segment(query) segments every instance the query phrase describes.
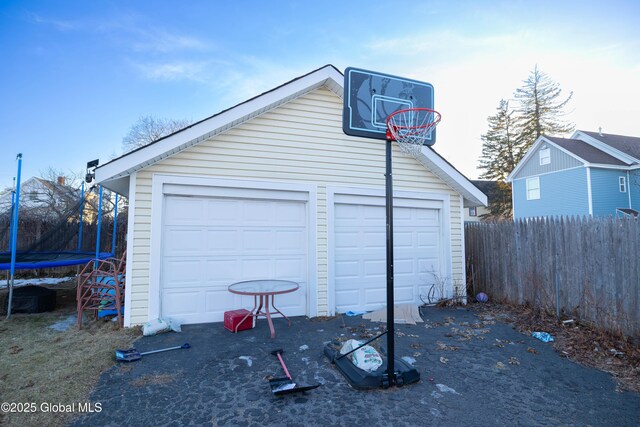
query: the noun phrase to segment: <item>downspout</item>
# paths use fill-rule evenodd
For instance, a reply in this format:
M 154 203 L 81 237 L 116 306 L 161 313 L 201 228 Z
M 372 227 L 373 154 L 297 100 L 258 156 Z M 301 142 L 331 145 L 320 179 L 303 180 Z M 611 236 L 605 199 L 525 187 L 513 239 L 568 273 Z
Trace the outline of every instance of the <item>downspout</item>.
M 626 176 L 627 181 L 627 185 L 628 201 L 629 205 L 628 208 L 631 209 L 632 209 L 631 191 L 632 189 L 631 184 L 630 175 L 629 171 L 626 172 L 627 178 Z
M 588 194 L 588 205 L 589 215 L 593 217 L 593 206 L 592 193 L 591 178 L 590 167 L 586 165 L 587 188 Z

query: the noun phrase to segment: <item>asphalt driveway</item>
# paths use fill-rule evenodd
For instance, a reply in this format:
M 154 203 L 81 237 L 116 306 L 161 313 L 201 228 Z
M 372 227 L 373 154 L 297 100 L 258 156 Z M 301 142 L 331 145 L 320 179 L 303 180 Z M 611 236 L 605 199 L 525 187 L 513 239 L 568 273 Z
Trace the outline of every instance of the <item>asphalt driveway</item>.
M 610 375 L 577 364 L 557 354 L 550 345 L 519 333 L 507 322 L 463 308 L 429 308 L 420 310 L 425 323 L 415 325 L 396 325 L 396 356 L 413 359 L 422 379 L 417 383 L 403 387 L 362 391 L 352 389 L 323 353 L 324 344 L 336 339 L 354 338 L 378 332 L 381 325 L 361 318 L 343 316 L 327 319 L 294 318 L 290 328 L 283 319 L 275 319 L 276 337 L 270 340 L 267 322 L 261 318 L 254 329 L 233 334 L 224 329 L 221 323 L 183 326 L 183 332 L 142 338 L 136 342 L 137 349 L 143 351 L 189 343 L 193 348 L 145 356 L 141 361 L 116 366 L 103 374 L 90 400 L 101 403 L 102 411 L 84 415 L 73 422 L 75 426 L 169 425 L 288 426 L 420 426 L 424 425 L 511 426 L 640 426 L 640 393 L 618 392 Z M 277 397 L 272 395 L 267 378 L 283 376 L 280 364 L 270 351 L 283 347 L 285 361 L 293 377 L 300 382 L 323 384 L 318 388 L 304 393 Z M 384 337 L 379 345 L 386 346 Z

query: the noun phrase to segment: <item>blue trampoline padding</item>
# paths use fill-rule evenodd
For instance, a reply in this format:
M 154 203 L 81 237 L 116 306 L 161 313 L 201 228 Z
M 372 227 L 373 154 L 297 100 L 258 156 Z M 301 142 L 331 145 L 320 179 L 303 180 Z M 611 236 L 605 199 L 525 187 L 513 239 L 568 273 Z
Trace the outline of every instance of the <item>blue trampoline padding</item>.
M 32 252 L 28 253 L 17 253 L 16 258 L 15 269 L 38 269 L 85 264 L 95 258 L 95 252 Z M 109 252 L 99 252 L 98 259 L 105 259 L 114 256 Z M 0 262 L 0 270 L 9 270 L 11 267 L 11 262 Z M 0 253 L 0 259 L 5 261 L 8 256 L 10 260 L 10 252 Z
M 102 317 L 117 315 L 117 309 L 98 309 L 98 318 L 104 318 Z M 96 280 L 98 283 L 113 284 L 114 282 L 113 277 L 97 277 Z M 106 293 L 113 296 L 115 293 L 115 289 L 109 289 Z M 124 305 L 121 309 L 122 315 L 124 312 Z M 123 275 L 118 275 L 119 279 L 121 279 Z

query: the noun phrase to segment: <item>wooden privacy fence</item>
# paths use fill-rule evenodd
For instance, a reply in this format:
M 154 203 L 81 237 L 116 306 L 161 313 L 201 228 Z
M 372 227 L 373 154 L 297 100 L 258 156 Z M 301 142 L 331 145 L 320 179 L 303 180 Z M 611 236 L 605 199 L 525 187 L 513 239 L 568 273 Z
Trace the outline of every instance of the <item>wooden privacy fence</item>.
M 465 228 L 465 242 L 467 266 L 470 280 L 475 292 L 484 291 L 495 300 L 518 304 L 529 304 L 542 308 L 550 308 L 559 313 L 593 323 L 608 330 L 634 336 L 640 336 L 640 270 L 638 260 L 640 253 L 640 221 L 631 219 L 599 218 L 553 218 L 549 219 L 522 220 L 488 223 L 466 223 Z
M 54 227 L 61 228 L 60 236 L 72 235 L 71 239 L 67 242 L 62 250 L 75 251 L 78 247 L 78 224 L 71 224 L 61 225 L 57 222 L 49 222 L 35 218 L 20 218 L 18 237 L 19 247 L 28 247 L 37 241 Z M 75 274 L 77 266 L 68 266 L 34 270 L 20 270 L 15 273 L 19 277 L 42 277 Z M 104 217 L 102 221 L 100 241 L 100 252 L 110 252 L 112 248 L 113 230 L 113 217 Z M 82 250 L 91 252 L 95 251 L 97 232 L 97 224 L 93 222 L 83 224 Z M 116 254 L 121 254 L 126 248 L 127 222 L 127 215 L 121 214 L 117 217 L 116 240 Z M 0 252 L 6 252 L 10 250 L 9 243 L 8 218 L 0 218 Z M 53 248 L 43 248 L 43 250 L 53 250 Z M 0 280 L 4 279 L 4 275 L 0 275 Z

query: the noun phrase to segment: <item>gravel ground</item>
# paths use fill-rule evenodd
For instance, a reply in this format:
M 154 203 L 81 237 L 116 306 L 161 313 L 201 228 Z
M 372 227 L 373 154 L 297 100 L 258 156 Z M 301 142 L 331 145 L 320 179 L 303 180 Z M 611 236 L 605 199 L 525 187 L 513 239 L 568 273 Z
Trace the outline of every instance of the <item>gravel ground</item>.
M 412 357 L 421 376 L 419 383 L 401 387 L 363 391 L 352 389 L 323 353 L 325 343 L 338 339 L 359 338 L 378 333 L 383 324 L 362 320 L 361 316 L 320 319 L 294 318 L 290 328 L 283 319 L 274 319 L 276 338 L 270 340 L 267 322 L 261 318 L 254 329 L 233 334 L 224 329 L 221 323 L 183 326 L 183 332 L 142 338 L 136 342 L 137 349 L 143 351 L 189 343 L 193 348 L 145 356 L 140 361 L 119 365 L 105 372 L 91 397 L 92 401 L 101 404 L 102 411 L 82 415 L 71 423 L 75 426 L 93 425 L 110 426 L 134 425 L 319 426 L 411 426 L 436 424 L 442 426 L 546 426 L 636 426 L 640 425 L 640 393 L 616 391 L 616 384 L 609 374 L 579 365 L 559 355 L 549 344 L 519 333 L 503 318 L 464 308 L 424 308 L 420 311 L 425 322 L 414 325 L 396 325 L 396 357 Z M 277 348 L 285 349 L 284 359 L 293 377 L 300 382 L 323 384 L 318 388 L 304 393 L 275 397 L 271 392 L 267 378 L 283 376 L 279 361 L 270 352 Z M 381 347 L 386 346 L 384 338 L 378 341 Z

